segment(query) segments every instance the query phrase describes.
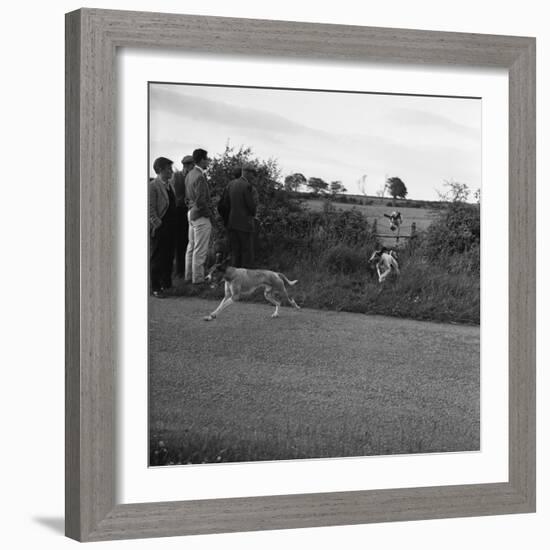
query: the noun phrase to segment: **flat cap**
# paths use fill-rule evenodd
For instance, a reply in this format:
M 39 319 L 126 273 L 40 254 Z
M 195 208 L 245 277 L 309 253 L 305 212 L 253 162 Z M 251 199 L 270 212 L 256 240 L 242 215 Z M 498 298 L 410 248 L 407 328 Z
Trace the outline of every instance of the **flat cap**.
M 191 155 L 187 155 L 185 156 L 184 156 L 181 162 L 183 163 L 181 164 L 189 164 L 194 163 L 193 157 Z

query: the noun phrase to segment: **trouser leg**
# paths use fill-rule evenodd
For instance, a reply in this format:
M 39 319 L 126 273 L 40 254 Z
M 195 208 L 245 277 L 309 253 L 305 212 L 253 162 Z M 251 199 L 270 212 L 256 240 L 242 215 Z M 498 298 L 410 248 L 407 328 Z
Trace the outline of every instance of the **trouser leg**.
M 186 250 L 185 261 L 185 281 L 192 281 L 193 256 L 195 245 L 195 234 L 194 229 L 193 222 L 189 220 L 189 214 L 188 217 L 188 242 Z
M 253 268 L 253 258 L 252 237 L 252 233 L 248 232 L 240 232 L 241 248 L 241 257 L 242 267 L 249 268 Z
M 161 283 L 162 287 L 166 289 L 171 288 L 172 284 L 172 274 L 174 266 L 174 261 L 176 238 L 176 233 L 175 224 L 168 223 L 164 233 L 161 247 L 162 249 L 162 264 Z
M 157 291 L 161 289 L 162 285 L 162 237 L 163 229 L 161 225 L 155 232 L 154 235 L 150 237 L 150 247 L 149 251 L 150 257 L 150 285 L 152 291 Z
M 239 232 L 230 228 L 228 231 L 231 253 L 231 265 L 237 268 L 242 267 L 241 244 L 239 237 Z
M 192 277 L 193 283 L 199 283 L 204 281 L 204 269 L 207 256 L 212 226 L 210 220 L 207 218 L 200 218 L 193 221 L 194 229 L 194 244 L 192 256 Z
M 179 276 L 183 276 L 185 272 L 185 260 L 188 241 L 188 227 L 187 210 L 186 208 L 178 207 L 177 216 L 177 221 L 175 231 L 175 252 L 176 274 Z
M 253 236 L 251 232 L 240 231 L 231 229 L 229 233 L 230 237 L 232 252 L 232 265 L 236 267 L 253 268 L 253 242 L 252 240 Z

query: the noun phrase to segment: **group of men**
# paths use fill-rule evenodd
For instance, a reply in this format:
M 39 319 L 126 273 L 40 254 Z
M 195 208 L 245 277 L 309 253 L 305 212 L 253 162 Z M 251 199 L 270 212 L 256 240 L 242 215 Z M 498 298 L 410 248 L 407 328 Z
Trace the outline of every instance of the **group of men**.
M 181 171 L 173 172 L 173 161 L 164 157 L 157 158 L 152 165 L 156 176 L 149 184 L 150 275 L 150 286 L 153 297 L 164 297 L 165 291 L 171 288 L 175 262 L 175 275 L 184 278 L 185 283 L 200 286 L 204 285 L 205 269 L 215 216 L 210 189 L 205 173 L 211 159 L 205 149 L 196 149 L 192 155 L 183 156 Z M 258 196 L 255 186 L 257 171 L 254 165 L 246 163 L 240 167 L 239 174 L 227 184 L 217 205 L 217 210 L 227 231 L 232 267 L 253 267 L 253 237 Z

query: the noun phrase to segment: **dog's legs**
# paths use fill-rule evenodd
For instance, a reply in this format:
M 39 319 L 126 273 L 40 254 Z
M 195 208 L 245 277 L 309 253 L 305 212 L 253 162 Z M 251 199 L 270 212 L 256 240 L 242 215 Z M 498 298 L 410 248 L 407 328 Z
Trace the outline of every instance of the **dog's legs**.
M 296 303 L 293 298 L 291 298 L 288 294 L 285 286 L 283 282 L 281 281 L 275 285 L 275 290 L 283 296 L 293 307 L 297 309 L 302 309 Z
M 231 296 L 227 297 L 224 297 L 217 309 L 203 319 L 206 321 L 210 321 L 216 318 L 220 312 L 233 303 L 233 300 Z
M 280 302 L 277 301 L 274 297 L 272 291 L 272 287 L 266 287 L 264 291 L 264 297 L 271 303 L 275 306 L 275 311 L 272 315 L 274 318 L 279 316 L 279 310 Z
M 292 298 L 287 295 L 288 300 L 291 305 L 298 310 L 302 308 L 301 307 L 297 305 L 293 298 Z
M 210 314 L 203 319 L 206 321 L 210 321 L 216 318 L 218 314 L 231 304 L 233 302 L 231 290 L 229 285 L 226 281 L 225 290 L 225 295 L 218 307 Z
M 388 269 L 379 277 L 379 281 L 380 283 L 384 282 L 385 278 L 390 274 L 391 270 L 392 269 Z
M 293 298 L 290 297 L 287 292 L 285 287 L 283 286 L 281 290 L 280 288 L 280 291 L 289 303 L 295 308 L 299 310 L 300 308 L 301 310 L 300 306 L 297 305 Z

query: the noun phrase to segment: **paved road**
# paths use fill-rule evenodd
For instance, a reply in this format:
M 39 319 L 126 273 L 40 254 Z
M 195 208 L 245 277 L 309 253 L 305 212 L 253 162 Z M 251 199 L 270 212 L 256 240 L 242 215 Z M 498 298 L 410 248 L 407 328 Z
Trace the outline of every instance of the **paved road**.
M 214 321 L 206 322 L 202 319 L 216 307 L 217 302 L 196 298 L 182 297 L 150 300 L 150 393 L 152 433 L 175 434 L 192 424 L 193 429 L 216 429 L 223 433 L 275 433 L 284 424 L 287 438 L 303 439 L 312 426 L 323 426 L 327 433 L 318 437 L 332 438 L 340 430 L 350 430 L 344 451 L 315 448 L 318 454 L 324 456 L 342 456 L 341 452 L 349 454 L 460 450 L 479 449 L 479 327 L 426 322 L 389 317 L 306 309 L 281 308 L 279 319 L 270 318 L 273 307 L 266 304 L 241 302 L 230 306 Z M 367 444 L 362 438 L 368 431 Z

